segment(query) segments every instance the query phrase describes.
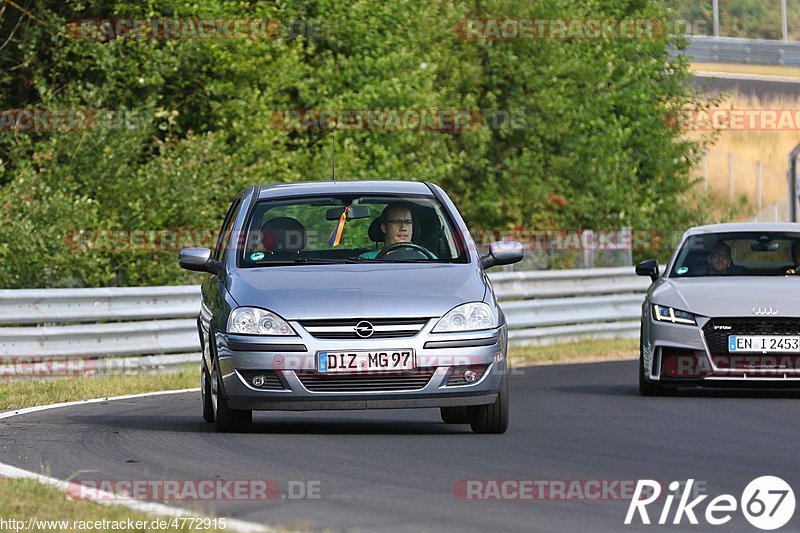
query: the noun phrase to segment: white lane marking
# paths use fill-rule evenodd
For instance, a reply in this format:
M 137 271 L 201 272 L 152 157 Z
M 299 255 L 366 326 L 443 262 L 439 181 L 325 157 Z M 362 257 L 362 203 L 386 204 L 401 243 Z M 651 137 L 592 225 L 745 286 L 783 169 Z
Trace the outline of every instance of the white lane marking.
M 779 76 L 752 74 L 723 72 L 701 71 L 693 71 L 692 75 L 696 77 L 709 78 L 716 78 L 738 80 L 760 81 L 785 83 L 800 84 L 800 77 Z
M 153 502 L 137 501 L 130 501 L 120 496 L 101 490 L 97 490 L 95 495 L 87 495 L 86 500 L 103 505 L 120 505 L 138 511 L 150 514 L 175 517 L 212 518 L 183 508 Z M 199 388 L 152 392 L 59 403 L 13 410 L 0 413 L 0 419 L 63 407 L 162 395 L 192 392 L 199 392 Z M 71 484 L 65 481 L 39 474 L 6 464 L 0 462 L 0 477 L 16 479 L 31 479 L 46 485 L 53 486 L 64 492 L 68 492 Z M 259 524 L 225 517 L 225 528 L 244 533 L 270 533 L 278 530 Z
M 37 406 L 2 412 L 0 412 L 0 419 L 8 418 L 14 416 L 64 407 L 87 404 L 100 403 L 107 401 L 121 400 L 139 398 L 143 397 L 192 392 L 199 392 L 200 388 L 191 388 L 187 389 L 141 393 L 109 397 L 90 399 Z

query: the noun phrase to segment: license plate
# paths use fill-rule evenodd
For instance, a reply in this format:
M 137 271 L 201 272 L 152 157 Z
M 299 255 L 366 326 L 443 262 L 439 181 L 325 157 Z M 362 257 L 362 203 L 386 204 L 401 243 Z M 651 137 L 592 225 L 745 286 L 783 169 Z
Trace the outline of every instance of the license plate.
M 728 337 L 728 352 L 751 353 L 796 353 L 800 352 L 800 336 L 746 336 L 732 335 Z
M 405 350 L 365 351 L 329 352 L 317 352 L 317 371 L 321 373 L 362 372 L 383 371 L 397 371 L 410 370 L 414 368 L 414 357 L 413 350 Z

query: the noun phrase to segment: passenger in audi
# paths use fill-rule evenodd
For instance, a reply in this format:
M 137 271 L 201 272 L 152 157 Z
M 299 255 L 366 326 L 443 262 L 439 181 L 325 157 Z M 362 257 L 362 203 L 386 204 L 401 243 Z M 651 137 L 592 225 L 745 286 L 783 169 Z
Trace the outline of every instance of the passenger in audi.
M 794 266 L 786 271 L 786 275 L 798 275 L 798 272 L 800 272 L 800 240 L 795 240 L 793 244 L 792 243 L 791 253 Z

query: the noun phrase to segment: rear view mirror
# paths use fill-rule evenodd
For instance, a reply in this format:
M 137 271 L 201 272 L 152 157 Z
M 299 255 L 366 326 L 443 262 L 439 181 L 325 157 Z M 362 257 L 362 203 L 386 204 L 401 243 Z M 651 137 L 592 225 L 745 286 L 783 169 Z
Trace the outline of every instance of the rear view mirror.
M 759 252 L 773 252 L 779 250 L 781 244 L 777 242 L 771 242 L 767 243 L 761 242 L 757 242 L 759 243 L 754 243 L 750 246 L 752 251 Z
M 360 219 L 368 218 L 372 215 L 368 206 L 352 205 L 348 213 L 347 220 Z M 327 210 L 326 215 L 326 220 L 338 220 L 344 211 L 345 207 L 335 207 Z

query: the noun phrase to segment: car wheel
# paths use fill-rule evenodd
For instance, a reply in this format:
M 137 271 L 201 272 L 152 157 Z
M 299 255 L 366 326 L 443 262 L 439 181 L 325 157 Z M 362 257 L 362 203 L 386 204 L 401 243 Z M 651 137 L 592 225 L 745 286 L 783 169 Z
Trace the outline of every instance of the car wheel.
M 440 408 L 442 421 L 447 424 L 466 424 L 470 423 L 469 412 L 469 406 L 458 406 L 456 407 L 444 407 Z
M 639 369 L 639 391 L 641 396 L 658 396 L 664 394 L 664 389 L 660 386 L 649 381 L 645 375 L 646 372 L 644 364 L 644 358 L 642 341 L 640 335 L 640 346 Z
M 507 430 L 509 422 L 509 408 L 508 379 L 505 374 L 502 378 L 499 394 L 495 402 L 487 405 L 474 406 L 469 408 L 469 417 L 472 430 L 476 433 L 494 433 L 498 434 L 503 433 Z
M 229 408 L 227 401 L 222 390 L 222 382 L 218 362 L 215 361 L 214 367 L 211 376 L 211 400 L 212 400 L 215 429 L 220 432 L 238 432 L 246 430 L 252 421 L 252 411 L 248 410 L 237 410 Z
M 214 407 L 212 403 L 212 399 L 210 383 L 210 377 L 205 367 L 205 364 L 202 364 L 201 373 L 201 390 L 203 406 L 203 417 L 206 422 L 213 423 L 214 421 Z

